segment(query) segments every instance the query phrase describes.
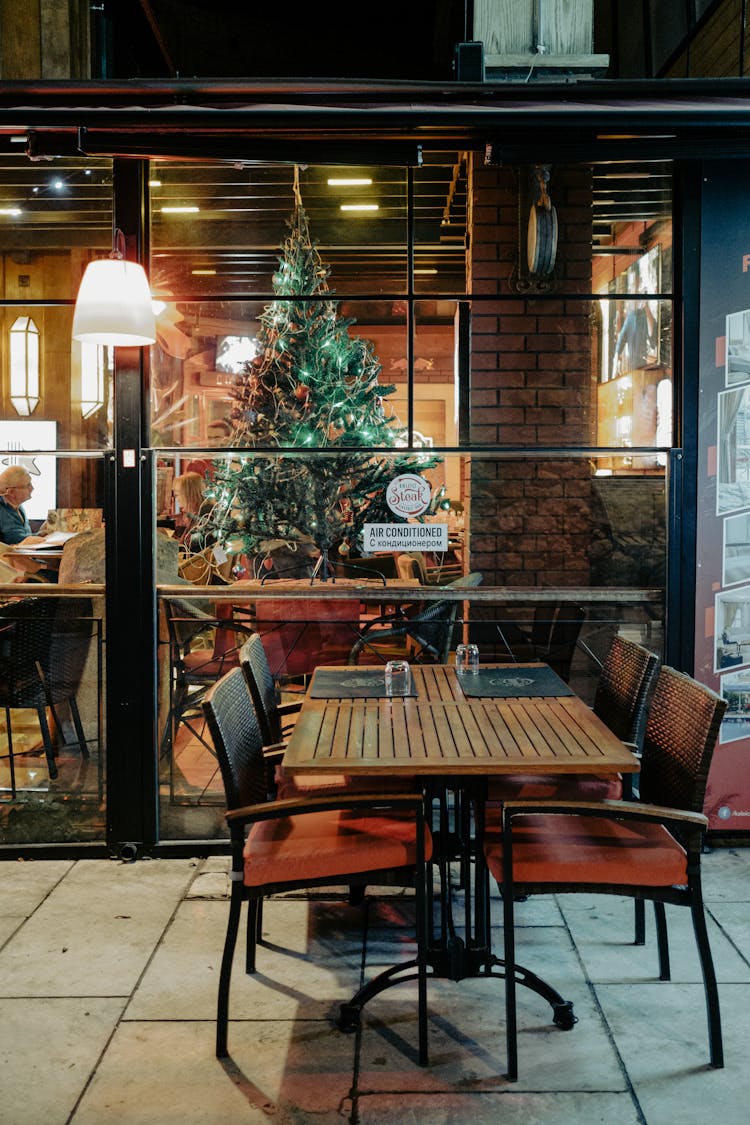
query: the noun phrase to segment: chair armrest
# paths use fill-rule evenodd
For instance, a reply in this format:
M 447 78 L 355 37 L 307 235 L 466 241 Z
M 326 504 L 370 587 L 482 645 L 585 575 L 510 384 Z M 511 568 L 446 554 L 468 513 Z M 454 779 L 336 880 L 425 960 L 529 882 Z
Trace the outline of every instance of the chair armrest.
M 349 792 L 345 794 L 317 795 L 304 798 L 297 797 L 270 801 L 230 810 L 225 813 L 228 824 L 248 823 L 281 818 L 293 815 L 345 809 L 368 811 L 380 811 L 411 807 L 418 811 L 423 805 L 422 793 L 391 793 L 379 794 L 365 793 L 361 794 Z
M 408 619 L 403 609 L 399 607 L 398 609 L 369 619 L 361 626 L 360 632 L 364 635 L 375 627 L 382 626 L 392 626 L 402 623 L 406 623 Z
M 595 816 L 608 816 L 614 819 L 621 819 L 655 821 L 663 823 L 667 822 L 702 828 L 708 826 L 708 819 L 704 814 L 687 810 L 679 810 L 666 806 L 651 805 L 646 803 L 607 799 L 600 801 L 508 801 L 503 804 L 503 820 L 510 819 L 519 814 L 569 814 Z
M 299 713 L 301 709 L 303 700 L 291 701 L 277 704 L 277 712 L 280 717 Z
M 406 621 L 402 627 L 390 629 L 385 629 L 377 631 L 371 637 L 367 631 L 363 630 L 364 635 L 359 638 L 352 647 L 348 659 L 348 665 L 357 665 L 360 653 L 365 649 L 386 641 L 404 637 L 408 635 L 407 623 Z
M 272 763 L 281 762 L 288 746 L 285 741 L 267 746 L 263 748 L 263 756 L 265 761 Z
M 442 566 L 434 566 L 426 568 L 426 581 L 428 585 L 441 585 L 452 581 L 463 576 L 464 572 L 463 568 L 461 564 L 447 564 Z

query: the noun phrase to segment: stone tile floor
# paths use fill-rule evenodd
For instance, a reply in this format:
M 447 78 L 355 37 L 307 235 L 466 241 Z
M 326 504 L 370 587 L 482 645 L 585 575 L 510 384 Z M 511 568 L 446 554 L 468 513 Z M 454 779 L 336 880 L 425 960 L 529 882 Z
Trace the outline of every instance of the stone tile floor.
M 750 849 L 717 849 L 705 856 L 705 888 L 722 1004 L 727 1067 L 717 1072 L 708 1067 L 704 997 L 688 911 L 669 909 L 673 980 L 658 982 L 651 910 L 646 948 L 632 946 L 633 903 L 604 897 L 561 896 L 517 904 L 519 960 L 542 973 L 574 1004 L 580 1023 L 569 1033 L 552 1027 L 546 1003 L 520 989 L 519 1082 L 504 1079 L 503 986 L 499 978 L 429 984 L 430 1064 L 417 1066 L 414 986 L 402 985 L 378 996 L 365 1011 L 361 1034 L 345 1035 L 335 1027 L 336 1006 L 381 966 L 411 955 L 412 899 L 405 892 L 386 892 L 371 900 L 367 913 L 335 897 L 286 896 L 266 904 L 258 974 L 245 977 L 239 950 L 232 991 L 229 1060 L 222 1064 L 213 1056 L 215 992 L 227 910 L 226 860 L 109 860 L 0 862 L 0 1122 L 4 1125 L 134 1125 L 347 1122 L 357 1125 L 481 1125 L 508 1117 L 519 1123 L 574 1121 L 579 1125 L 705 1125 L 714 1112 L 724 1125 L 746 1125 L 750 1113 Z

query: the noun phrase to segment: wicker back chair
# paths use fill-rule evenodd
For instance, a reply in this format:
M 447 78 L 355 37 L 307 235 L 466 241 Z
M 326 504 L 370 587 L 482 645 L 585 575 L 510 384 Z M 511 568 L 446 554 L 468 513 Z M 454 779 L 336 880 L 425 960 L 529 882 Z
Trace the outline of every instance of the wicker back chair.
M 652 900 L 658 908 L 657 942 L 661 980 L 670 977 L 663 904 L 681 905 L 690 908 L 705 987 L 711 1066 L 724 1066 L 718 992 L 704 913 L 700 876 L 701 854 L 707 819 L 702 813 L 709 767 L 727 703 L 718 694 L 686 675 L 664 665 L 659 672 L 644 737 L 640 801 L 614 802 L 510 801 L 501 810 L 489 809 L 483 843 L 488 870 L 502 888 L 504 920 L 508 1077 L 517 1078 L 516 975 L 514 939 L 514 898 L 518 895 L 582 892 L 607 894 Z M 567 1012 L 565 1027 L 575 1022 Z
M 593 710 L 621 740 L 640 749 L 646 724 L 647 708 L 657 669 L 658 657 L 643 646 L 616 635 L 613 640 L 601 670 L 594 697 Z
M 363 655 L 368 659 L 383 663 L 394 657 L 406 657 L 418 663 L 446 664 L 454 642 L 454 635 L 460 602 L 440 599 L 433 602 L 416 604 L 416 609 L 410 617 L 399 611 L 383 615 L 368 622 L 349 653 L 349 664 L 359 664 Z M 472 572 L 446 584 L 450 588 L 479 586 L 484 576 L 479 572 Z
M 32 597 L 8 603 L 0 609 L 0 706 L 5 708 L 12 796 L 16 796 L 16 787 L 11 712 L 19 708 L 35 709 L 38 717 L 50 778 L 56 779 L 58 771 L 46 710 L 50 708 L 58 731 L 62 730 L 56 707 L 67 703 L 81 756 L 87 758 L 89 753 L 76 698 L 83 674 L 93 632 L 92 603 L 90 598 Z
M 256 710 L 264 745 L 267 746 L 279 743 L 285 738 L 293 724 L 285 721 L 290 716 L 298 714 L 302 704 L 301 700 L 284 703 L 279 702 L 277 686 L 261 638 L 260 634 L 251 634 L 240 649 L 239 658 Z
M 267 765 L 255 709 L 241 668 L 226 673 L 207 693 L 202 704 L 220 766 L 225 789 L 232 855 L 232 874 L 230 908 L 220 974 L 217 1011 L 216 1055 L 226 1057 L 229 993 L 233 958 L 243 901 L 248 901 L 246 971 L 254 973 L 262 897 L 270 893 L 322 886 L 328 887 L 382 885 L 416 886 L 419 1011 L 419 1061 L 427 1062 L 426 971 L 424 948 L 425 902 L 425 864 L 431 853 L 431 837 L 425 824 L 421 793 L 379 795 L 322 793 L 277 801 L 267 799 Z
M 647 708 L 658 663 L 658 657 L 643 646 L 616 636 L 613 641 L 602 668 L 593 703 L 593 710 L 619 738 L 631 745 L 633 750 L 640 749 Z M 488 800 L 497 802 L 509 799 L 567 798 L 617 799 L 623 796 L 623 778 L 619 775 L 547 775 L 518 773 L 494 777 L 489 782 Z

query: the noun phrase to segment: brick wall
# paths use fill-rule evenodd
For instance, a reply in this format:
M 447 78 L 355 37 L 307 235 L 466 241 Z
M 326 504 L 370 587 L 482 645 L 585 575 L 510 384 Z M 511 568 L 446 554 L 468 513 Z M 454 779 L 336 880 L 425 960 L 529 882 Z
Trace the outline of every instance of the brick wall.
M 470 218 L 469 285 L 476 299 L 472 307 L 471 379 L 471 440 L 498 449 L 523 446 L 523 454 L 509 458 L 472 458 L 471 568 L 483 571 L 486 584 L 561 586 L 588 585 L 590 580 L 588 551 L 591 523 L 591 470 L 586 460 L 534 455 L 545 448 L 586 446 L 593 443 L 595 392 L 591 350 L 590 301 L 574 298 L 591 292 L 591 180 L 586 167 L 553 168 L 549 188 L 558 215 L 558 255 L 551 286 L 545 295 L 519 290 L 526 280 L 526 221 L 528 214 L 528 169 L 484 167 L 482 154 L 476 153 L 470 169 Z M 524 199 L 519 213 L 519 181 Z M 519 242 L 523 259 L 519 273 Z

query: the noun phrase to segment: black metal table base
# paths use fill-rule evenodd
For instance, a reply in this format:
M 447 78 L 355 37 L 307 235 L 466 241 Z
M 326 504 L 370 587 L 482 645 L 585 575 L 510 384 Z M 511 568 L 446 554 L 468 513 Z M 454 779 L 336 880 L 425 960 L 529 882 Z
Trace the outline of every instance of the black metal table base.
M 432 881 L 428 880 L 428 915 L 432 921 L 425 928 L 428 938 L 425 959 L 427 979 L 461 980 L 491 976 L 506 979 L 506 963 L 491 952 L 489 904 L 489 878 L 480 843 L 483 836 L 485 785 L 462 778 L 427 787 L 426 798 L 431 808 L 435 801 L 438 806 L 437 824 L 432 823 L 434 854 L 428 869 L 439 871 L 439 921 L 436 927 L 432 909 L 435 899 Z M 414 959 L 384 970 L 359 989 L 349 1002 L 342 1004 L 337 1025 L 342 1032 L 354 1032 L 359 1029 L 362 1008 L 372 999 L 390 987 L 418 979 L 418 960 Z M 515 983 L 530 989 L 550 1004 L 553 1014 L 553 1024 L 563 1030 L 571 1030 L 577 1021 L 571 1001 L 567 1001 L 547 982 L 526 968 L 515 964 Z M 462 894 L 465 931 L 469 938 L 466 942 L 456 930 L 450 872 L 452 861 L 459 864 L 459 888 Z M 450 824 L 447 796 L 449 790 L 455 790 L 454 824 Z
M 358 990 L 351 1000 L 341 1005 L 337 1026 L 343 1032 L 354 1032 L 359 1029 L 362 1008 L 373 998 L 390 987 L 418 979 L 418 961 L 410 960 L 402 964 L 389 967 Z M 463 970 L 457 973 L 458 951 L 452 952 L 440 950 L 434 961 L 428 953 L 427 979 L 446 979 L 456 981 L 490 976 L 505 979 L 506 974 L 504 961 L 491 954 L 484 954 L 483 959 L 469 970 L 465 964 Z M 562 1030 L 571 1030 L 577 1021 L 571 1001 L 566 1001 L 551 985 L 523 966 L 515 965 L 516 983 L 530 989 L 550 1004 L 553 1014 L 553 1024 Z M 470 954 L 475 951 L 463 951 Z

